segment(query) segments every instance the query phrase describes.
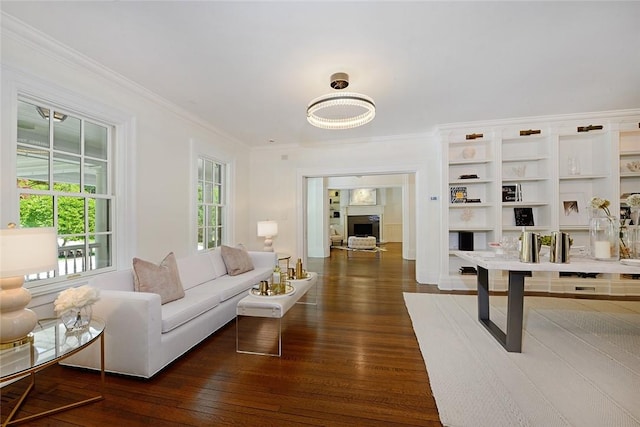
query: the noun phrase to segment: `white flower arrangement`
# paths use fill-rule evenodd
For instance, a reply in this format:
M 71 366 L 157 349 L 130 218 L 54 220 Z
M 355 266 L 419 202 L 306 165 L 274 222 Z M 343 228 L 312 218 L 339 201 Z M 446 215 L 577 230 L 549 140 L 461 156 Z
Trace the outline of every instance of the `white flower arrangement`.
M 60 293 L 54 302 L 54 308 L 57 314 L 60 315 L 70 310 L 79 308 L 93 304 L 99 300 L 99 290 L 88 285 L 84 285 L 76 288 L 68 288 Z
M 611 216 L 609 208 L 610 204 L 610 200 L 604 199 L 597 197 L 592 197 L 590 201 L 590 207 L 594 209 L 602 209 L 605 213 L 607 216 Z
M 636 208 L 640 207 L 640 194 L 633 194 L 629 196 L 628 196 L 626 200 L 626 204 L 630 207 Z

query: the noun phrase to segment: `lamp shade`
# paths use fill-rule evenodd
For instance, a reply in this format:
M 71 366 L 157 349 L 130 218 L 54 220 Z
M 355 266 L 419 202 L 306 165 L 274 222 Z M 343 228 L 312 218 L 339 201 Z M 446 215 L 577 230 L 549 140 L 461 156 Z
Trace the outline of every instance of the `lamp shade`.
M 272 237 L 277 235 L 278 231 L 278 226 L 276 221 L 269 220 L 265 221 L 259 221 L 257 224 L 257 235 L 260 237 Z
M 20 276 L 53 270 L 57 266 L 58 258 L 57 233 L 56 228 L 10 228 L 8 229 L 0 229 L 0 278 Z

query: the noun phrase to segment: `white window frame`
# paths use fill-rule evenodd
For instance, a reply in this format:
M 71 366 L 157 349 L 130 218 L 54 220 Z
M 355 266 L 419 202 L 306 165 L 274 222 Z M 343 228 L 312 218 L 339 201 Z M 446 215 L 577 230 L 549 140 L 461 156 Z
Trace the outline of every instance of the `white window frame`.
M 18 145 L 30 146 L 48 153 L 48 175 L 47 182 L 49 186 L 47 190 L 18 187 L 18 195 L 47 196 L 59 201 L 54 204 L 52 214 L 52 225 L 57 228 L 60 237 L 60 227 L 58 223 L 58 209 L 61 198 L 68 197 L 78 198 L 84 201 L 84 213 L 85 231 L 74 236 L 81 237 L 84 243 L 80 245 L 75 245 L 69 249 L 61 248 L 65 255 L 65 260 L 62 264 L 62 268 L 55 271 L 55 276 L 50 276 L 48 272 L 29 275 L 24 286 L 28 288 L 38 287 L 50 282 L 56 282 L 80 274 L 90 272 L 99 273 L 113 269 L 115 262 L 112 247 L 114 243 L 114 233 L 112 221 L 109 221 L 110 228 L 106 231 L 90 231 L 88 227 L 88 200 L 108 200 L 108 217 L 113 219 L 115 196 L 112 186 L 114 180 L 112 131 L 113 125 L 86 116 L 78 112 L 71 113 L 64 111 L 56 105 L 52 105 L 41 100 L 29 97 L 19 96 L 17 100 L 35 107 L 43 108 L 51 112 L 62 113 L 80 121 L 80 153 L 68 153 L 55 148 L 54 123 L 53 119 L 49 121 L 49 147 L 42 147 L 25 142 L 17 141 Z M 105 191 L 98 193 L 87 193 L 85 180 L 86 174 L 85 168 L 86 160 L 91 161 L 91 157 L 84 152 L 85 125 L 89 123 L 97 125 L 105 129 L 107 133 L 107 159 L 94 159 L 104 162 L 108 171 Z M 70 193 L 54 189 L 56 155 L 64 157 L 77 159 L 79 167 L 79 191 Z M 106 249 L 109 255 L 109 266 L 91 269 L 91 249 L 89 245 L 89 240 L 92 235 L 99 236 L 108 236 L 109 245 Z M 81 265 L 82 270 L 77 272 L 78 264 Z M 66 253 L 71 255 L 66 259 Z
M 133 115 L 93 100 L 89 100 L 78 94 L 60 87 L 55 84 L 28 74 L 3 67 L 2 72 L 3 95 L 0 105 L 2 111 L 0 127 L 2 143 L 0 149 L 0 186 L 2 203 L 0 203 L 0 224 L 19 223 L 19 190 L 16 185 L 17 115 L 18 99 L 28 99 L 57 106 L 70 113 L 77 112 L 82 116 L 99 118 L 101 122 L 108 123 L 113 127 L 112 137 L 113 149 L 112 154 L 113 184 L 111 191 L 115 196 L 111 210 L 115 213 L 112 219 L 112 267 L 78 274 L 31 282 L 31 293 L 35 296 L 42 295 L 87 282 L 89 276 L 111 270 L 130 268 L 130 261 L 137 250 L 135 237 L 137 234 L 135 192 L 135 145 L 136 123 Z
M 211 248 L 198 249 L 198 204 L 198 159 L 204 158 L 224 166 L 222 188 L 223 192 L 222 227 L 222 240 L 221 244 L 227 245 L 234 240 L 234 227 L 231 220 L 234 218 L 233 211 L 232 193 L 233 187 L 233 171 L 235 164 L 226 154 L 217 150 L 214 145 L 190 139 L 191 161 L 191 183 L 190 187 L 191 195 L 191 201 L 190 216 L 192 219 L 190 227 L 190 248 L 193 253 L 211 250 Z

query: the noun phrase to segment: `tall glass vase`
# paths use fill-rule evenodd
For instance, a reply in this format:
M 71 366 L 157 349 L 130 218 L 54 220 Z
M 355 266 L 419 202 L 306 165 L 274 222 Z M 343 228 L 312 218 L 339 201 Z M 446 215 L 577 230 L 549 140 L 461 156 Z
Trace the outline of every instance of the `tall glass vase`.
M 590 222 L 590 253 L 593 258 L 597 260 L 610 261 L 617 261 L 619 258 L 619 243 L 620 239 L 619 234 L 618 222 L 615 217 L 602 214 L 600 215 L 596 214 L 591 217 Z
M 640 221 L 640 207 L 632 207 L 630 213 L 631 225 L 638 226 Z

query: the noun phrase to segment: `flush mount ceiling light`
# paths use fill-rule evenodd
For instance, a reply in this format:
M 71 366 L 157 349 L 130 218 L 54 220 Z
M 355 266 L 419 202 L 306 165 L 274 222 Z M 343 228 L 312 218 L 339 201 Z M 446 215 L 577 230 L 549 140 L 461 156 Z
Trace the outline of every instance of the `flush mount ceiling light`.
M 335 92 L 317 98 L 311 101 L 307 108 L 307 121 L 314 126 L 324 129 L 348 129 L 361 126 L 371 121 L 375 116 L 375 106 L 374 102 L 370 97 L 358 93 L 348 92 Z M 336 73 L 331 76 L 330 85 L 333 89 L 340 90 L 346 88 L 349 84 L 347 73 Z

